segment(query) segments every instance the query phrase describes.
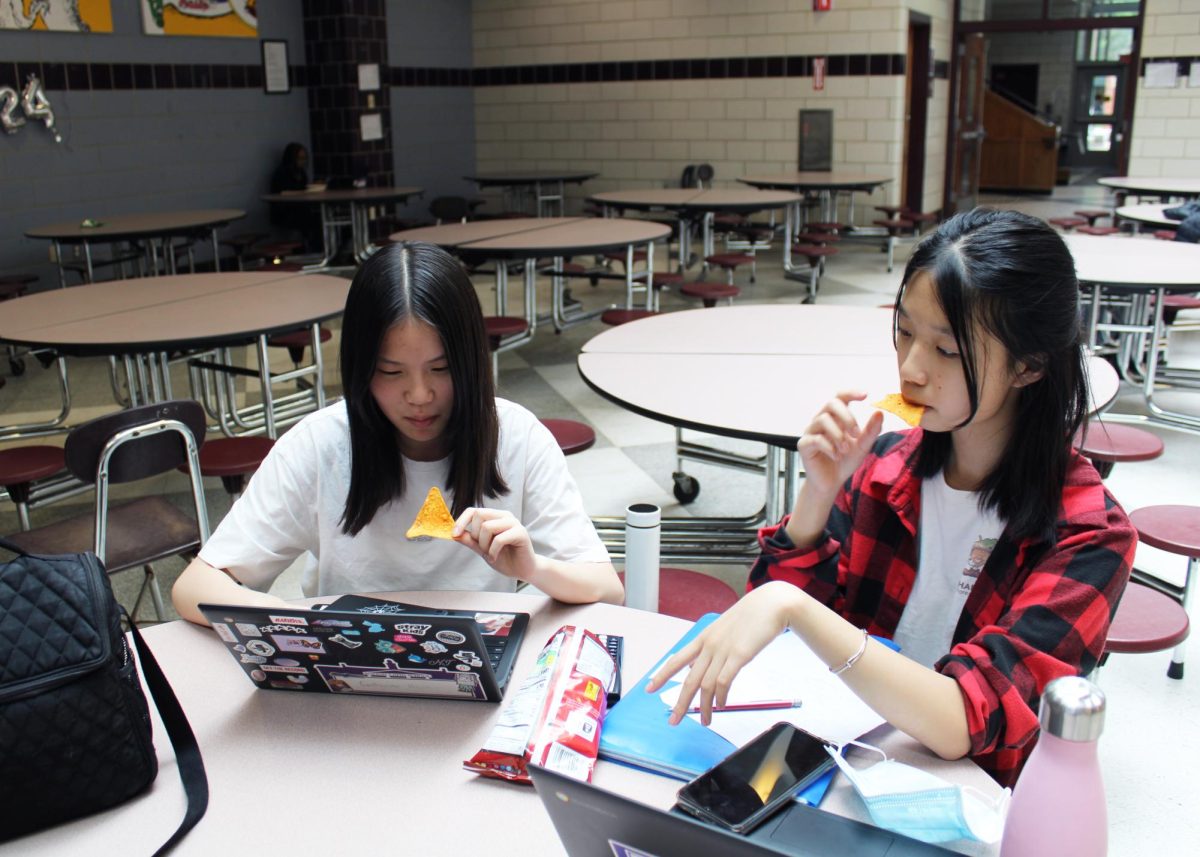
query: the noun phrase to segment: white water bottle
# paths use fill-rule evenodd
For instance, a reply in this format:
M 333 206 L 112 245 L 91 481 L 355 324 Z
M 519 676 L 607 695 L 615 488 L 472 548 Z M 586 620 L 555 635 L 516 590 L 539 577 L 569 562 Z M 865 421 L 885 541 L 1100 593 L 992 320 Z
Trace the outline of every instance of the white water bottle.
M 625 576 L 625 606 L 658 613 L 659 591 L 661 512 L 657 505 L 641 503 L 629 506 L 626 513 Z
M 1104 726 L 1105 696 L 1098 687 L 1084 678 L 1071 676 L 1057 679 L 1046 685 L 1040 708 L 1041 735 L 1015 787 L 1001 843 L 1001 857 L 1032 857 L 1043 854 L 1058 857 L 1104 857 L 1107 852 L 1107 819 L 1105 798 L 1096 745 Z

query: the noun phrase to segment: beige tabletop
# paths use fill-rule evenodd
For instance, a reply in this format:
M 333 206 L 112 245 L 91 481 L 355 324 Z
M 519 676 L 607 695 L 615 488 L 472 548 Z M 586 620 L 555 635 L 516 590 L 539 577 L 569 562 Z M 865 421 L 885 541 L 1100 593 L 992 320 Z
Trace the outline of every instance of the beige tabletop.
M 1116 218 L 1133 221 L 1138 223 L 1175 228 L 1181 221 L 1169 218 L 1164 214 L 1164 210 L 1176 206 L 1163 204 L 1140 204 L 1129 206 L 1122 206 L 1115 209 Z
M 488 220 L 448 223 L 400 231 L 388 236 L 393 241 L 424 241 L 444 247 L 457 247 L 478 241 L 537 230 L 585 219 L 577 217 L 550 218 L 507 218 Z
M 586 342 L 577 361 L 580 373 L 591 388 L 630 411 L 678 426 L 794 449 L 804 427 L 828 400 L 843 389 L 864 390 L 870 403 L 899 388 L 895 351 L 891 339 L 891 310 L 878 308 L 816 305 L 740 305 L 673 312 L 613 327 Z M 1095 358 L 1089 361 L 1094 411 L 1106 407 L 1116 396 L 1120 381 L 1108 362 Z M 885 413 L 885 431 L 905 428 L 899 418 Z
M 0 340 L 16 344 L 50 347 L 70 355 L 139 353 L 178 348 L 197 348 L 251 341 L 259 335 L 294 329 L 341 315 L 350 281 L 339 277 L 281 272 L 227 272 L 221 273 L 179 275 L 112 281 L 65 289 L 45 291 L 6 302 L 0 318 Z
M 1161 287 L 1169 291 L 1200 291 L 1200 244 L 1156 240 L 1150 237 L 1072 235 L 1063 237 L 1075 260 L 1077 273 L 1081 282 L 1104 285 L 1108 287 L 1146 290 Z
M 750 212 L 784 207 L 802 201 L 795 193 L 749 189 L 644 188 L 603 192 L 590 196 L 588 200 L 612 207 L 642 209 L 660 208 L 684 211 L 737 211 Z
M 784 188 L 798 191 L 831 190 L 868 190 L 893 181 L 893 177 L 875 174 L 865 174 L 848 171 L 797 171 L 769 174 L 757 174 L 739 177 L 738 181 L 758 188 Z
M 1140 177 L 1121 176 L 1119 177 L 1107 177 L 1098 179 L 1099 184 L 1118 190 L 1149 194 L 1165 194 L 1179 196 L 1200 196 L 1200 178 Z
M 460 764 L 482 747 L 505 705 L 456 701 L 298 694 L 256 689 L 212 631 L 179 621 L 147 629 L 144 633 L 190 721 L 205 759 L 211 794 L 209 811 L 173 854 L 353 854 L 380 851 L 419 855 L 460 855 L 477 849 L 489 855 L 562 855 L 564 851 L 534 789 L 466 773 Z M 629 688 L 688 630 L 687 621 L 605 604 L 571 607 L 540 596 L 497 593 L 422 592 L 391 594 L 398 599 L 427 606 L 531 613 L 531 625 L 512 674 L 517 684 L 531 670 L 543 644 L 557 628 L 567 623 L 625 636 L 623 682 Z M 148 793 L 112 810 L 0 846 L 0 855 L 111 853 L 148 854 L 175 829 L 186 804 L 170 745 L 156 713 L 153 732 L 161 770 Z M 892 756 L 996 796 L 1000 787 L 971 761 L 944 762 L 903 734 L 884 728 L 871 734 Z M 593 773 L 595 785 L 666 810 L 681 782 L 601 760 Z M 821 807 L 865 821 L 865 810 L 842 776 L 837 776 Z
M 422 194 L 424 189 L 418 187 L 399 186 L 395 187 L 378 187 L 310 190 L 262 195 L 261 200 L 273 203 L 367 203 L 387 201 Z
M 581 183 L 599 175 L 597 171 L 563 170 L 546 170 L 544 171 L 521 171 L 482 173 L 464 176 L 466 180 L 474 182 L 481 186 L 528 185 L 558 182 Z
M 237 209 L 199 210 L 175 211 L 94 217 L 102 225 L 91 227 L 82 226 L 82 221 L 61 222 L 29 229 L 24 233 L 26 237 L 71 242 L 97 240 L 107 241 L 148 236 L 163 235 L 194 230 L 212 228 L 243 218 L 246 212 Z
M 615 218 L 595 218 L 568 217 L 564 218 L 519 218 L 446 224 L 403 231 L 391 234 L 391 240 L 421 240 L 491 258 L 525 258 L 552 255 L 567 255 L 604 250 L 660 240 L 670 234 L 670 228 L 653 222 Z

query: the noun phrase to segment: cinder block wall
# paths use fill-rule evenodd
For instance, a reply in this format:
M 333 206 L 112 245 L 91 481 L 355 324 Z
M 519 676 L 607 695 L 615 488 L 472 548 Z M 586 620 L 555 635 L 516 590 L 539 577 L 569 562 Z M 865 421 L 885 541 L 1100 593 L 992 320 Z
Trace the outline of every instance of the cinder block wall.
M 596 169 L 602 176 L 569 192 L 576 198 L 605 189 L 676 184 L 684 165 L 706 161 L 714 166 L 717 185 L 732 185 L 739 175 L 789 171 L 797 169 L 800 109 L 834 110 L 834 164 L 837 169 L 890 176 L 895 180 L 872 196 L 872 205 L 896 201 L 900 193 L 905 119 L 904 66 L 910 10 L 930 17 L 938 71 L 929 108 L 924 208 L 940 207 L 944 174 L 951 3 L 947 0 L 835 0 L 833 12 L 813 13 L 810 0 L 477 0 L 473 7 L 475 73 L 495 82 L 475 87 L 476 166 L 482 171 L 543 168 Z M 810 60 L 828 57 L 824 91 L 815 91 Z M 523 66 L 521 82 L 507 81 L 502 70 Z M 869 205 L 858 205 L 858 220 L 873 215 Z
M 1141 55 L 1143 62 L 1174 61 L 1179 64 L 1180 78 L 1174 89 L 1146 88 L 1144 74 L 1139 70 L 1137 95 L 1133 122 L 1129 174 L 1136 176 L 1200 177 L 1200 87 L 1189 87 L 1187 78 L 1191 63 L 1200 59 L 1200 0 L 1144 0 L 1145 13 Z

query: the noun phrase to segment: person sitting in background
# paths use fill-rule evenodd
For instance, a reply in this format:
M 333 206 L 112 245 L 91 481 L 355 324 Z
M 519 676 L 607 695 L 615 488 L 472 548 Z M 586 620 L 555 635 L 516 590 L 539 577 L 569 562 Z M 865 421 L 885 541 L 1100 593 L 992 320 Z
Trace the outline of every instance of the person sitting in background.
M 303 241 L 305 251 L 315 251 L 321 248 L 321 223 L 318 207 L 314 205 L 271 203 L 270 208 L 270 221 L 273 225 L 286 230 Z M 280 162 L 272 174 L 269 193 L 276 194 L 304 191 L 309 188 L 308 155 L 306 148 L 298 142 L 291 142 L 285 147 Z

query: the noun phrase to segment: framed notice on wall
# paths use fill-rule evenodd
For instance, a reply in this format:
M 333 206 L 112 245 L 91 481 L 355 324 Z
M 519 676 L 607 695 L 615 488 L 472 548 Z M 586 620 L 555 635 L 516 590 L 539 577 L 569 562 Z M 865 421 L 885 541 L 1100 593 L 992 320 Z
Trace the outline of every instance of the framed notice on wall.
M 269 94 L 278 94 L 290 92 L 290 80 L 289 75 L 287 42 L 283 40 L 263 40 L 261 43 L 263 71 L 263 81 L 264 91 Z
M 801 109 L 799 113 L 799 144 L 798 167 L 799 171 L 827 171 L 832 169 L 833 111 L 828 109 Z

